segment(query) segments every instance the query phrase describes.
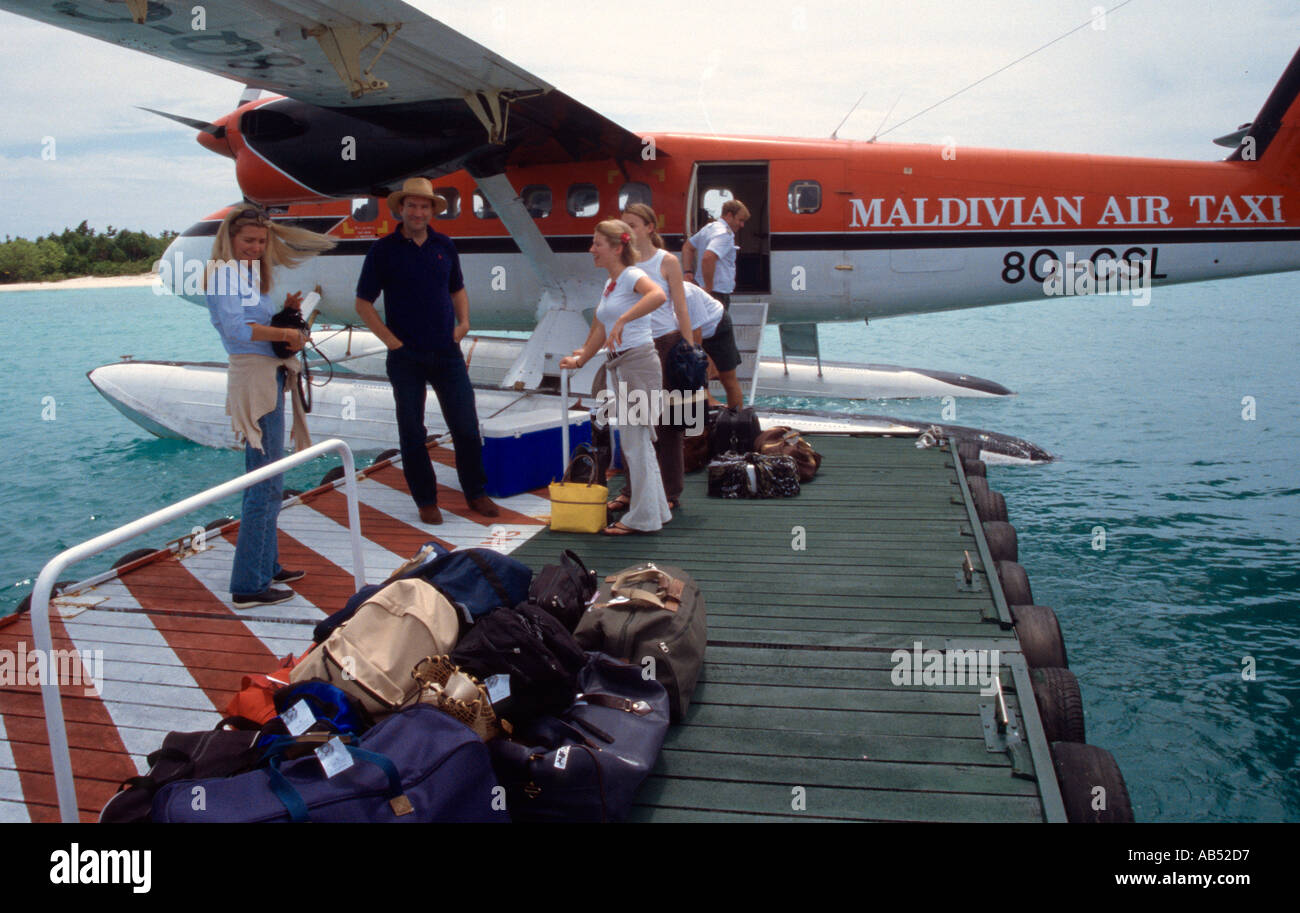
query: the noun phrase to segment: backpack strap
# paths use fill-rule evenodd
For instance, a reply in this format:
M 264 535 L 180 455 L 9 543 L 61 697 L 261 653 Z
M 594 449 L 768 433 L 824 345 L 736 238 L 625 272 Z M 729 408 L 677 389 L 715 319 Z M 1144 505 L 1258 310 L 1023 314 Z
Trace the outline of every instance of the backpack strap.
M 508 606 L 513 603 L 509 592 L 486 560 L 475 549 L 470 549 L 465 552 L 478 567 L 501 601 L 499 605 Z

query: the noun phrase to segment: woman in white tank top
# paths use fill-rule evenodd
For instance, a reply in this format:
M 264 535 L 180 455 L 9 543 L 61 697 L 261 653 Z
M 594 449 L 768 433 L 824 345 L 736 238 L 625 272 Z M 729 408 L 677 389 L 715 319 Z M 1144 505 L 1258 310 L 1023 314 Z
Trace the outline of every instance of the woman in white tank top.
M 603 530 L 608 536 L 658 531 L 671 517 L 653 447 L 661 383 L 661 366 L 652 341 L 649 315 L 667 299 L 663 290 L 635 265 L 630 226 L 619 220 L 606 220 L 596 227 L 591 248 L 594 264 L 608 272 L 610 282 L 605 286 L 585 345 L 560 361 L 560 368 L 575 369 L 585 364 L 603 345 L 612 353 L 605 362 L 606 386 L 601 395 L 607 401 L 612 396 L 616 402 L 619 433 L 626 460 L 629 479 L 637 492 L 625 517 Z

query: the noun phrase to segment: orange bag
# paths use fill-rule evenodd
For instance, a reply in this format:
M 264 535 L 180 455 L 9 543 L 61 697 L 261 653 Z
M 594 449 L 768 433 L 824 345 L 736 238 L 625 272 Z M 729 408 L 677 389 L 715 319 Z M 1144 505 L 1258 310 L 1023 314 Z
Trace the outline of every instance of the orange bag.
M 282 659 L 278 668 L 267 674 L 256 673 L 242 677 L 240 691 L 233 696 L 222 711 L 224 717 L 239 716 L 250 720 L 262 726 L 278 715 L 274 702 L 274 693 L 289 684 L 291 670 L 304 660 L 315 646 L 315 643 L 297 659 L 291 653 Z

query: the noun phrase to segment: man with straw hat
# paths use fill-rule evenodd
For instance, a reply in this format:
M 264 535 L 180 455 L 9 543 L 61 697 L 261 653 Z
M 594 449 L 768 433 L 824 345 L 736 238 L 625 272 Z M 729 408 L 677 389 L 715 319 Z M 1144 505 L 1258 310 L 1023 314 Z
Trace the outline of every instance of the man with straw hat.
M 499 508 L 485 495 L 486 477 L 473 390 L 459 343 L 469 329 L 469 304 L 458 256 L 451 238 L 428 228 L 430 220 L 447 208 L 447 201 L 435 193 L 428 178 L 410 178 L 386 199 L 391 213 L 401 220 L 396 230 L 373 243 L 364 261 L 357 287 L 356 312 L 388 348 L 386 368 L 393 390 L 404 474 L 423 523 L 441 524 L 435 473 L 426 446 L 427 431 L 424 420 L 427 385 L 432 385 L 453 441 L 458 477 L 470 509 L 484 516 L 497 517 Z M 382 322 L 373 304 L 382 292 L 386 314 Z

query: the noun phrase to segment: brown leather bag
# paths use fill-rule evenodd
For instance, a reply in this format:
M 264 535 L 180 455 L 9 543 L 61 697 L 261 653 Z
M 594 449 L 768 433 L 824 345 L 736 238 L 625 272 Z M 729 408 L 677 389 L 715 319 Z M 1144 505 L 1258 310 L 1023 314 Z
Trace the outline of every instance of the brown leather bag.
M 787 426 L 777 426 L 762 432 L 755 438 L 754 451 L 766 455 L 789 456 L 794 459 L 798 473 L 800 483 L 806 483 L 814 477 L 822 462 L 822 457 L 798 432 Z

